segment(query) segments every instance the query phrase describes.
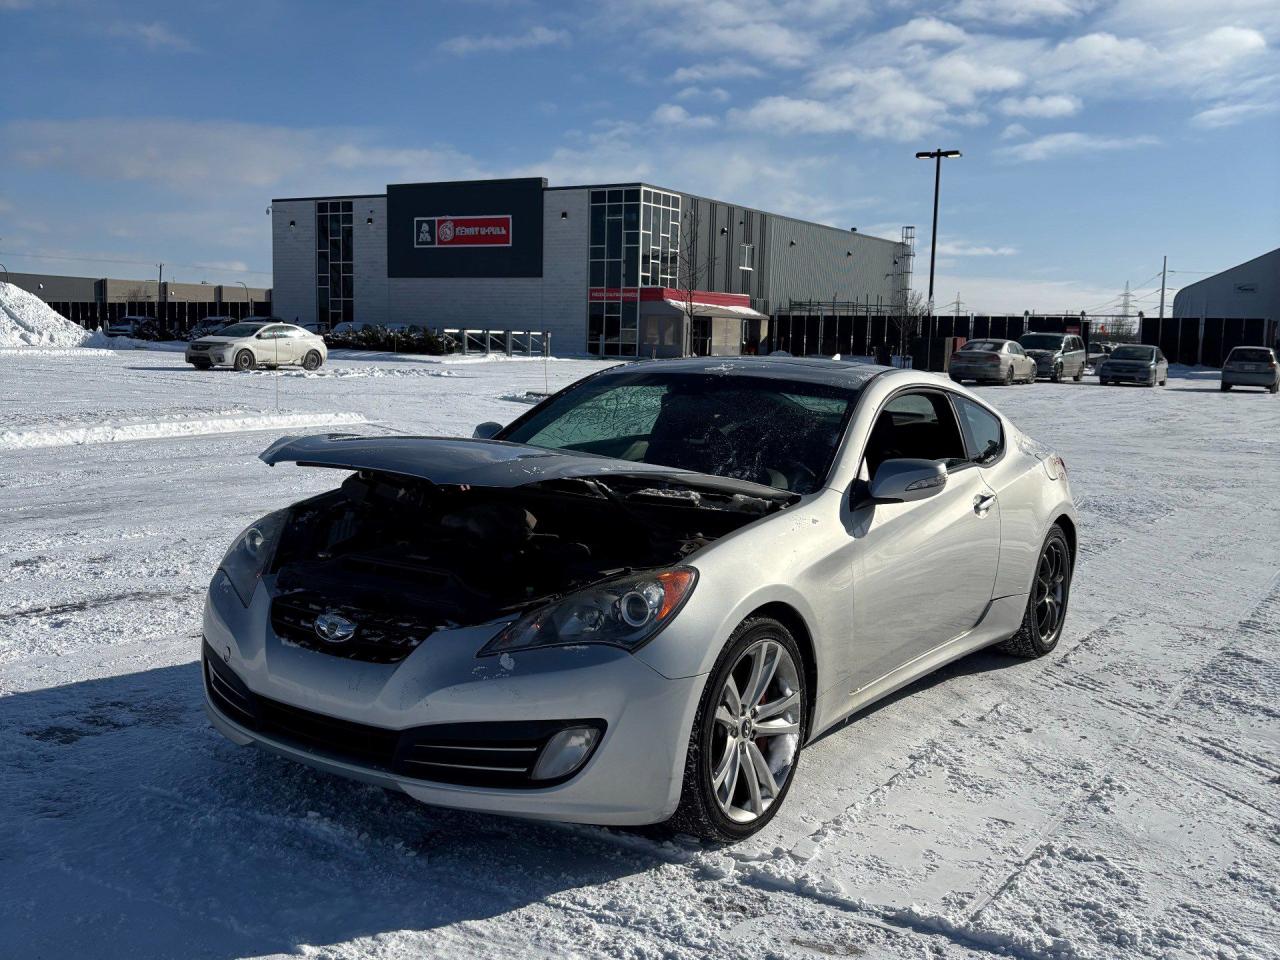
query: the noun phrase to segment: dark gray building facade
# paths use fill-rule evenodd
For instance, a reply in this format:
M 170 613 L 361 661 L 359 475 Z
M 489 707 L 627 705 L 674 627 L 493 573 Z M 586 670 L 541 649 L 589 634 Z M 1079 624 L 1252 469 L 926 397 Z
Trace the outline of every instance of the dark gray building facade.
M 389 185 L 381 194 L 272 200 L 274 308 L 277 315 L 302 322 L 413 323 L 440 329 L 535 330 L 551 334 L 554 353 L 630 357 L 687 353 L 730 355 L 752 350 L 768 333 L 768 318 L 795 300 L 855 301 L 886 313 L 899 307 L 909 287 L 910 258 L 904 244 L 642 183 L 552 187 L 542 178 Z

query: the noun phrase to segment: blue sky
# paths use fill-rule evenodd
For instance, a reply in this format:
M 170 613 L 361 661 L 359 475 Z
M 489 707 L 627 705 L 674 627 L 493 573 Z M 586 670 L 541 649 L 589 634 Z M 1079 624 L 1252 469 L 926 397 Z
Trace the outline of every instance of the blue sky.
M 557 184 L 639 179 L 895 238 L 904 222 L 918 226 L 917 289 L 926 283 L 933 167 L 912 154 L 937 145 L 965 151 L 944 169 L 936 300 L 977 311 L 1076 311 L 1113 302 L 1128 279 L 1148 310 L 1156 307 L 1152 278 L 1168 253 L 1172 287 L 1280 246 L 1280 4 L 1273 0 L 953 0 L 938 3 L 813 0 L 651 0 L 539 3 L 528 0 L 461 0 L 411 3 L 163 2 L 0 0 L 0 259 L 13 271 L 147 277 L 165 260 L 167 279 L 268 284 L 271 262 L 267 207 L 272 196 L 380 192 L 387 182 L 539 174 Z

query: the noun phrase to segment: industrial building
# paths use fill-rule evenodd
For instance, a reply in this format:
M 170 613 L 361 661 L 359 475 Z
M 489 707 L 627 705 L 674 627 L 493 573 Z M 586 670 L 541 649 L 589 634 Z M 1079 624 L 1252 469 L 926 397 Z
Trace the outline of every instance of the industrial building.
M 1258 257 L 1181 288 L 1174 298 L 1173 317 L 1263 318 L 1280 321 L 1280 247 Z
M 270 289 L 239 284 L 225 285 L 49 275 L 6 271 L 2 276 L 6 280 L 40 298 L 65 317 L 87 328 L 103 327 L 126 316 L 154 318 L 162 329 L 179 333 L 209 316 L 266 316 L 272 314 L 272 293 Z
M 543 178 L 392 184 L 379 194 L 275 199 L 272 204 L 274 312 L 296 322 L 410 323 L 437 329 L 525 330 L 549 333 L 554 353 L 615 356 L 732 355 L 753 351 L 768 337 L 770 316 L 796 302 L 857 302 L 870 314 L 900 313 L 910 286 L 910 245 L 642 183 L 552 187 Z
M 1233 347 L 1246 345 L 1280 347 L 1280 252 L 1279 248 L 1182 288 L 1175 295 L 1171 319 L 1145 317 L 1141 322 L 1141 338 L 1144 343 L 1158 345 L 1171 360 L 1190 365 L 1220 366 Z

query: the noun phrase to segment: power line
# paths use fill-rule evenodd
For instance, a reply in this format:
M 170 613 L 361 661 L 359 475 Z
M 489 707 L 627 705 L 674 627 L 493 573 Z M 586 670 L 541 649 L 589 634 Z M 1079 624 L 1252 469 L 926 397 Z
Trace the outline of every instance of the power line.
M 81 256 L 67 256 L 40 254 L 15 251 L 2 251 L 0 255 L 39 260 L 106 263 L 153 267 L 157 264 L 152 261 Z M 260 271 L 209 264 L 191 263 L 169 263 L 169 265 L 189 269 L 237 273 L 271 277 L 271 272 Z

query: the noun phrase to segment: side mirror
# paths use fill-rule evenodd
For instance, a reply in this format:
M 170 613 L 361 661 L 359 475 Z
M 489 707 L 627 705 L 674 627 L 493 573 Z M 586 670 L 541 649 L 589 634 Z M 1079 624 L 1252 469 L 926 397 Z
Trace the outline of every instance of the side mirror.
M 872 500 L 881 503 L 911 502 L 926 499 L 942 491 L 947 483 L 946 467 L 943 463 L 931 460 L 902 458 L 886 460 L 880 465 L 870 483 L 868 491 Z
M 496 435 L 504 426 L 496 421 L 488 421 L 480 424 L 473 430 L 473 438 L 478 439 L 490 439 Z

